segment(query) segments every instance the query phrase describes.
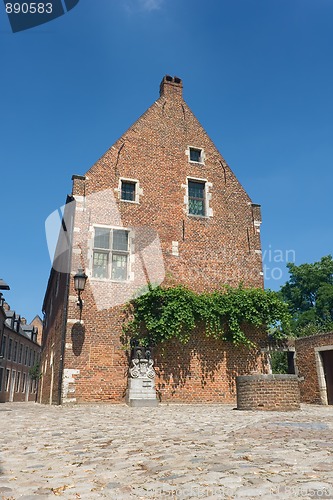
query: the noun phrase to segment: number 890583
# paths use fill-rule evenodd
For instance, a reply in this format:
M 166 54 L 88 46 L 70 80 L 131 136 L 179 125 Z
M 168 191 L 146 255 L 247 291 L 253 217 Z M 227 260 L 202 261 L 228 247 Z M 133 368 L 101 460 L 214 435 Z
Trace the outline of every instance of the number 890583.
M 48 14 L 52 14 L 52 3 L 46 3 L 40 2 L 22 3 L 23 4 L 17 3 L 6 3 L 6 14 L 13 14 L 11 13 L 18 14 L 22 13 L 25 14 L 44 14 L 44 13 Z

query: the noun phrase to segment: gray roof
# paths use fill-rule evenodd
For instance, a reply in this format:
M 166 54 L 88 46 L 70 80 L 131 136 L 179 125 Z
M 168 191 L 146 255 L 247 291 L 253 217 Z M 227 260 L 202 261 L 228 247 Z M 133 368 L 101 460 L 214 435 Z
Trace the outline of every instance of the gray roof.
M 10 290 L 10 288 L 8 284 L 2 279 L 0 277 L 0 290 Z

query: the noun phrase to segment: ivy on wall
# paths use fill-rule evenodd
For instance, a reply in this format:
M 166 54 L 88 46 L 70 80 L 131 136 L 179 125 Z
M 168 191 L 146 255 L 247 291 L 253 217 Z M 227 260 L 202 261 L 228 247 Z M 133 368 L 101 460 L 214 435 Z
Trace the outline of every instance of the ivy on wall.
M 143 345 L 159 344 L 171 339 L 176 338 L 184 344 L 188 342 L 193 331 L 199 324 L 204 324 L 206 335 L 225 340 L 230 341 L 236 345 L 244 344 L 250 347 L 254 344 L 247 336 L 243 327 L 247 324 L 259 327 L 269 328 L 276 338 L 283 338 L 289 332 L 290 318 L 287 304 L 280 299 L 276 292 L 254 288 L 232 288 L 227 286 L 220 290 L 209 293 L 198 294 L 181 285 L 172 288 L 154 287 L 150 285 L 148 292 L 132 300 L 128 305 L 131 319 L 124 326 L 124 333 L 136 339 Z

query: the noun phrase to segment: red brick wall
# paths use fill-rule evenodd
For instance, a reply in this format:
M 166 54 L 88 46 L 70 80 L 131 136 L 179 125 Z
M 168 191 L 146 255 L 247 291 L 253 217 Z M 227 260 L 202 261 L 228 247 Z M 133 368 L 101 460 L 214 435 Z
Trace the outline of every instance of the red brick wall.
M 261 353 L 260 348 L 250 349 L 244 346 L 235 346 L 228 342 L 206 337 L 202 329 L 197 329 L 188 343 L 184 345 L 177 341 L 170 341 L 155 351 L 156 388 L 159 398 L 163 401 L 204 402 L 236 403 L 236 376 L 240 374 L 249 374 L 253 372 L 267 372 L 267 361 L 265 356 Z M 252 337 L 254 341 L 260 342 L 260 332 L 252 333 Z
M 91 276 L 91 242 L 93 224 L 102 224 L 134 228 L 135 258 L 132 269 L 139 288 L 146 282 L 146 274 L 139 249 L 144 249 L 154 230 L 159 237 L 165 270 L 164 285 L 184 284 L 198 292 L 217 289 L 225 284 L 263 287 L 263 282 L 260 249 L 260 207 L 253 204 L 227 164 L 182 98 L 182 84 L 163 80 L 161 88 L 161 96 L 142 116 L 92 167 L 84 177 L 73 176 L 73 193 L 76 203 L 74 226 L 74 237 L 64 358 L 63 401 L 82 401 L 95 400 L 122 401 L 126 389 L 128 360 L 120 339 L 122 332 L 122 302 L 128 300 L 127 284 L 98 281 Z M 178 368 L 179 346 L 172 347 L 163 361 L 158 353 L 157 362 L 159 369 L 158 387 L 164 399 L 187 400 L 215 400 L 216 393 L 221 401 L 235 400 L 235 390 L 231 374 L 243 373 L 248 364 L 262 372 L 265 368 L 259 355 L 204 339 L 200 336 L 188 346 L 180 348 L 190 366 L 185 385 L 174 388 Z M 184 200 L 187 177 L 204 179 L 209 183 L 211 217 L 188 216 Z M 121 178 L 138 179 L 142 191 L 139 204 L 120 201 L 118 186 Z M 80 266 L 89 276 L 84 297 L 84 304 L 81 324 L 72 277 Z M 186 152 L 189 146 L 203 149 L 205 153 L 205 165 L 189 162 Z M 158 274 L 160 264 L 156 257 L 148 257 L 149 276 L 152 282 Z M 51 342 L 59 342 L 59 329 L 50 327 L 48 346 L 43 349 L 46 357 Z M 179 256 L 172 255 L 172 241 L 178 242 Z M 118 307 L 110 307 L 112 297 L 118 298 Z M 49 386 L 50 380 L 46 374 L 44 387 Z M 217 360 L 216 348 L 222 349 Z
M 298 377 L 295 375 L 253 375 L 249 376 L 237 376 L 237 409 L 242 410 L 286 411 L 291 410 L 296 410 L 300 408 L 300 394 L 298 382 Z
M 304 379 L 300 381 L 301 401 L 305 403 L 318 404 L 322 404 L 325 399 L 325 394 L 322 394 L 320 388 L 320 369 L 318 365 L 318 357 L 316 361 L 316 349 L 324 348 L 328 346 L 333 346 L 333 332 L 296 339 L 295 344 L 296 355 L 295 359 L 299 377 Z

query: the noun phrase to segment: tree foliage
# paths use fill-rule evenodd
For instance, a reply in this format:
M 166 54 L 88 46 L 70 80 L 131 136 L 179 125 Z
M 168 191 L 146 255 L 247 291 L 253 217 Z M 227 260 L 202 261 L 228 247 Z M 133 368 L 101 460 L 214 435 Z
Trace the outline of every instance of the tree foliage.
M 29 370 L 29 374 L 32 380 L 38 380 L 41 376 L 41 372 L 40 365 L 37 361 Z
M 246 334 L 244 326 L 251 325 L 273 329 L 276 337 L 285 335 L 289 330 L 289 321 L 290 317 L 287 305 L 279 298 L 277 293 L 272 291 L 253 288 L 246 289 L 241 287 L 235 289 L 230 287 L 210 293 L 198 294 L 181 285 L 172 288 L 150 287 L 148 292 L 133 300 L 130 304 L 132 318 L 124 327 L 125 333 L 137 339 L 144 345 L 162 343 L 175 337 L 183 343 L 187 343 L 195 327 L 203 323 L 205 327 L 206 335 L 230 341 L 236 344 L 254 345 Z
M 290 312 L 292 315 L 292 330 L 295 336 L 309 335 L 329 330 L 333 330 L 333 264 L 332 255 L 322 257 L 320 261 L 312 264 L 302 264 L 298 266 L 292 263 L 287 264 L 290 275 L 289 281 L 280 289 L 281 297 L 288 303 Z

